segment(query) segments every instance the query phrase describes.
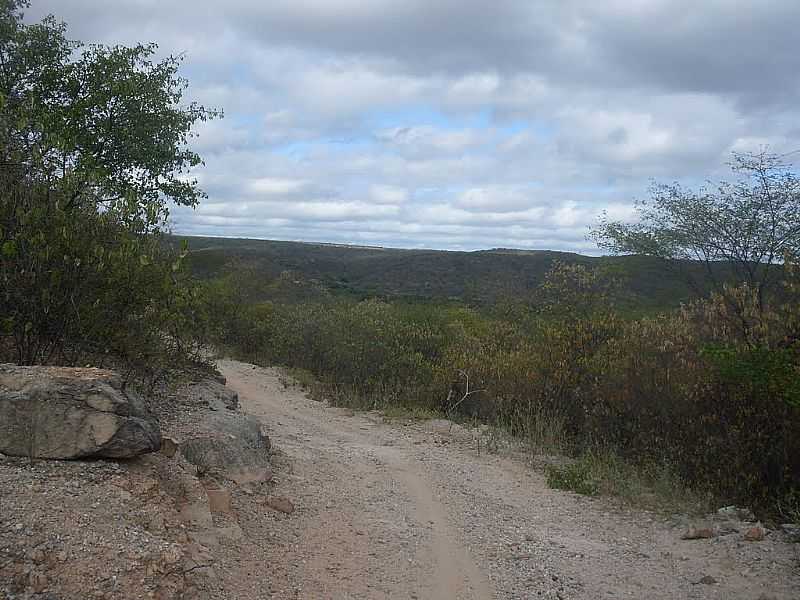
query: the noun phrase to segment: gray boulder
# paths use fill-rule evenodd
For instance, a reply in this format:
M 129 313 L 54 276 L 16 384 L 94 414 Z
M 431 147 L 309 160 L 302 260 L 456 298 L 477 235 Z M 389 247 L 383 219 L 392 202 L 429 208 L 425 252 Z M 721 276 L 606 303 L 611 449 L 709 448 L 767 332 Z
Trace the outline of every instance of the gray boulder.
M 716 512 L 718 517 L 741 521 L 742 522 L 755 522 L 757 519 L 753 512 L 748 508 L 738 507 L 734 505 L 719 508 Z
M 123 389 L 120 378 L 112 371 L 90 368 L 45 367 L 2 364 L 0 368 L 0 452 L 8 455 L 52 459 L 73 459 L 85 457 L 125 458 L 160 450 L 161 436 L 158 422 L 146 412 L 142 401 Z
M 270 441 L 262 430 L 259 422 L 251 416 L 227 412 L 216 415 L 209 420 L 209 430 L 205 434 L 188 439 L 179 444 L 180 451 L 186 460 L 205 472 L 216 473 L 239 484 L 268 481 L 272 476 L 269 466 Z
M 185 404 L 194 405 L 210 408 L 211 410 L 220 411 L 226 410 L 235 411 L 239 408 L 239 401 L 237 392 L 225 386 L 224 382 L 212 379 L 206 379 L 186 386 L 178 391 L 177 396 L 178 401 Z

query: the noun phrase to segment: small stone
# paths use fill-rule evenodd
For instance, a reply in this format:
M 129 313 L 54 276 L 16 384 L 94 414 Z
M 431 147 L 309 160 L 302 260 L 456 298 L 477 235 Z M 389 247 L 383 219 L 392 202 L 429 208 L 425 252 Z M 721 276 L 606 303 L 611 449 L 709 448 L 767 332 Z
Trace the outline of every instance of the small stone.
M 690 527 L 681 537 L 681 539 L 686 540 L 709 539 L 714 537 L 714 531 L 710 528 L 706 527 L 702 528 L 698 528 Z
M 696 583 L 694 584 L 712 585 L 717 583 L 717 580 L 713 577 L 709 575 L 705 575 L 702 577 L 697 581 L 693 583 Z
M 37 548 L 37 549 L 32 550 L 29 554 L 31 560 L 36 563 L 40 563 L 44 562 L 45 558 L 45 554 L 41 549 Z
M 161 533 L 165 531 L 165 525 L 163 515 L 156 513 L 151 516 L 148 521 L 146 526 L 148 531 L 152 533 Z
M 172 546 L 161 552 L 161 560 L 164 564 L 171 565 L 177 564 L 182 558 L 182 553 L 180 549 L 176 546 Z
M 208 488 L 206 492 L 208 499 L 209 510 L 213 513 L 232 513 L 231 496 L 230 492 L 228 490 L 219 488 Z
M 193 542 L 186 550 L 185 558 L 189 563 L 190 567 L 198 565 L 205 565 L 210 564 L 213 560 L 213 556 L 209 548 L 199 543 Z
M 219 539 L 224 539 L 232 541 L 238 541 L 244 538 L 244 533 L 240 526 L 235 524 L 227 527 L 215 527 L 215 533 Z
M 766 531 L 762 525 L 758 524 L 755 526 L 750 528 L 745 531 L 744 538 L 746 541 L 755 542 L 764 540 L 766 536 Z
M 172 438 L 162 437 L 160 452 L 169 458 L 173 458 L 177 452 L 178 448 L 178 445 Z
M 286 498 L 280 497 L 271 497 L 266 500 L 266 505 L 274 510 L 288 514 L 292 514 L 294 511 L 294 506 L 291 501 Z
M 271 469 L 264 467 L 258 467 L 252 466 L 250 467 L 244 467 L 236 469 L 228 469 L 225 474 L 227 478 L 239 485 L 243 486 L 248 484 L 263 483 L 269 482 L 274 477 Z
M 717 509 L 717 515 L 727 518 L 747 522 L 752 522 L 756 521 L 754 513 L 749 509 L 735 506 L 735 505 L 728 506 Z
M 48 582 L 47 576 L 43 573 L 35 571 L 32 571 L 29 575 L 29 585 L 35 593 L 39 594 L 43 592 L 47 588 Z

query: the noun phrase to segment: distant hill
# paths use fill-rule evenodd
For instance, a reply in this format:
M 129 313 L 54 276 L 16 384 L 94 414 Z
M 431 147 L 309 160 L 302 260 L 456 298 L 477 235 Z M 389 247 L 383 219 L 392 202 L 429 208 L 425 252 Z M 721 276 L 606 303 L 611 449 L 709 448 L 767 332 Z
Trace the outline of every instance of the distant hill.
M 590 257 L 568 252 L 497 249 L 470 252 L 399 249 L 332 244 L 204 237 L 187 237 L 191 268 L 199 277 L 213 277 L 224 273 L 234 265 L 243 264 L 268 278 L 274 278 L 287 271 L 292 271 L 306 279 L 318 282 L 335 292 L 363 297 L 378 296 L 440 300 L 457 299 L 476 304 L 488 304 L 502 296 L 523 297 L 538 286 L 554 261 L 606 267 L 609 272 L 623 280 L 626 291 L 624 302 L 631 308 L 646 310 L 674 307 L 693 296 L 680 273 L 656 259 L 638 256 L 608 257 Z M 702 275 L 702 265 L 689 263 L 681 267 Z

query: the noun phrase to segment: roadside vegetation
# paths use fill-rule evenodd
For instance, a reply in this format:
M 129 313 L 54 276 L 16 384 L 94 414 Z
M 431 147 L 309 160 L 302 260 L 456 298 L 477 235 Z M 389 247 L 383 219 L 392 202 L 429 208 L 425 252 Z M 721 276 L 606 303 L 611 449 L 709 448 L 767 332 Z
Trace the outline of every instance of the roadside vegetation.
M 643 312 L 631 310 L 613 273 L 587 265 L 555 262 L 538 287 L 526 296 L 506 297 L 490 305 L 384 298 L 360 300 L 344 297 L 288 271 L 272 280 L 253 277 L 246 262 L 232 265 L 224 276 L 208 282 L 206 289 L 217 320 L 217 345 L 245 360 L 300 369 L 315 394 L 344 406 L 440 413 L 460 419 L 487 422 L 525 441 L 533 452 L 573 456 L 578 462 L 549 471 L 551 484 L 587 493 L 611 492 L 634 500 L 653 493 L 702 503 L 750 505 L 776 518 L 797 519 L 800 506 L 800 279 L 796 262 L 800 198 L 792 171 L 768 155 L 737 157 L 735 189 L 723 186 L 706 204 L 676 189 L 664 191 L 662 208 L 674 214 L 645 214 L 637 226 L 603 222 L 596 235 L 615 250 L 655 255 L 667 270 L 690 256 L 708 267 L 708 277 L 693 286 L 712 290 L 677 309 Z M 713 278 L 721 261 L 737 274 L 737 284 Z M 679 229 L 691 225 L 706 229 L 688 232 Z
M 151 381 L 167 366 L 199 360 L 201 341 L 197 318 L 198 291 L 183 263 L 184 252 L 163 242 L 170 203 L 194 206 L 204 194 L 188 174 L 202 160 L 186 146 L 193 124 L 219 115 L 216 111 L 182 101 L 187 82 L 178 76 L 179 58 L 155 59 L 156 46 L 85 46 L 68 38 L 65 25 L 52 17 L 31 25 L 22 21 L 25 0 L 0 0 L 0 360 L 14 363 L 115 366 L 130 380 Z

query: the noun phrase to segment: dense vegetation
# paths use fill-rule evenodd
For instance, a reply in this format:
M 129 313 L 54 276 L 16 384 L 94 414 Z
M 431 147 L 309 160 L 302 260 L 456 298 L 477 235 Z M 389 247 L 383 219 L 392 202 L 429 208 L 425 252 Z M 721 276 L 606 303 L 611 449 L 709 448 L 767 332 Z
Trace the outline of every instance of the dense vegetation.
M 304 279 L 318 282 L 336 295 L 359 299 L 374 298 L 445 301 L 454 300 L 474 306 L 488 307 L 510 297 L 523 297 L 534 292 L 555 261 L 604 269 L 622 282 L 615 299 L 619 306 L 640 312 L 674 308 L 692 298 L 694 292 L 684 275 L 690 274 L 701 286 L 707 283 L 705 268 L 696 262 L 676 261 L 674 269 L 666 268 L 662 258 L 645 256 L 591 257 L 566 252 L 499 249 L 472 252 L 398 249 L 279 241 L 193 237 L 187 240 L 190 253 L 188 261 L 193 273 L 202 278 L 218 276 L 233 264 L 244 265 L 259 277 L 273 279 L 285 272 L 293 272 Z M 715 265 L 714 272 L 722 281 L 731 277 L 727 265 Z
M 22 20 L 23 0 L 0 0 L 0 287 L 0 359 L 26 364 L 115 364 L 131 375 L 150 376 L 168 361 L 193 359 L 199 346 L 192 336 L 197 295 L 182 264 L 182 254 L 160 241 L 170 202 L 193 206 L 203 194 L 187 174 L 201 159 L 185 146 L 194 123 L 217 115 L 195 104 L 180 104 L 187 83 L 177 75 L 178 59 L 171 57 L 154 62 L 155 46 L 83 46 L 66 38 L 66 26 L 51 17 L 32 25 Z
M 409 407 L 489 422 L 527 441 L 534 451 L 563 452 L 582 458 L 577 471 L 559 475 L 553 480 L 576 479 L 574 488 L 597 490 L 587 457 L 611 457 L 672 484 L 686 485 L 715 502 L 749 505 L 782 518 L 797 518 L 800 501 L 800 277 L 792 262 L 773 261 L 769 291 L 745 279 L 737 284 L 708 277 L 698 289 L 712 291 L 675 309 L 638 310 L 628 284 L 609 270 L 609 261 L 553 261 L 537 285 L 524 294 L 507 295 L 490 302 L 468 304 L 458 300 L 412 299 L 387 294 L 361 300 L 290 270 L 270 279 L 259 264 L 239 256 L 206 286 L 214 314 L 224 316 L 215 335 L 219 345 L 250 361 L 301 368 L 320 381 L 319 393 L 337 403 L 367 408 Z M 734 265 L 711 265 L 712 273 L 732 272 Z M 362 260 L 379 251 L 364 249 Z

